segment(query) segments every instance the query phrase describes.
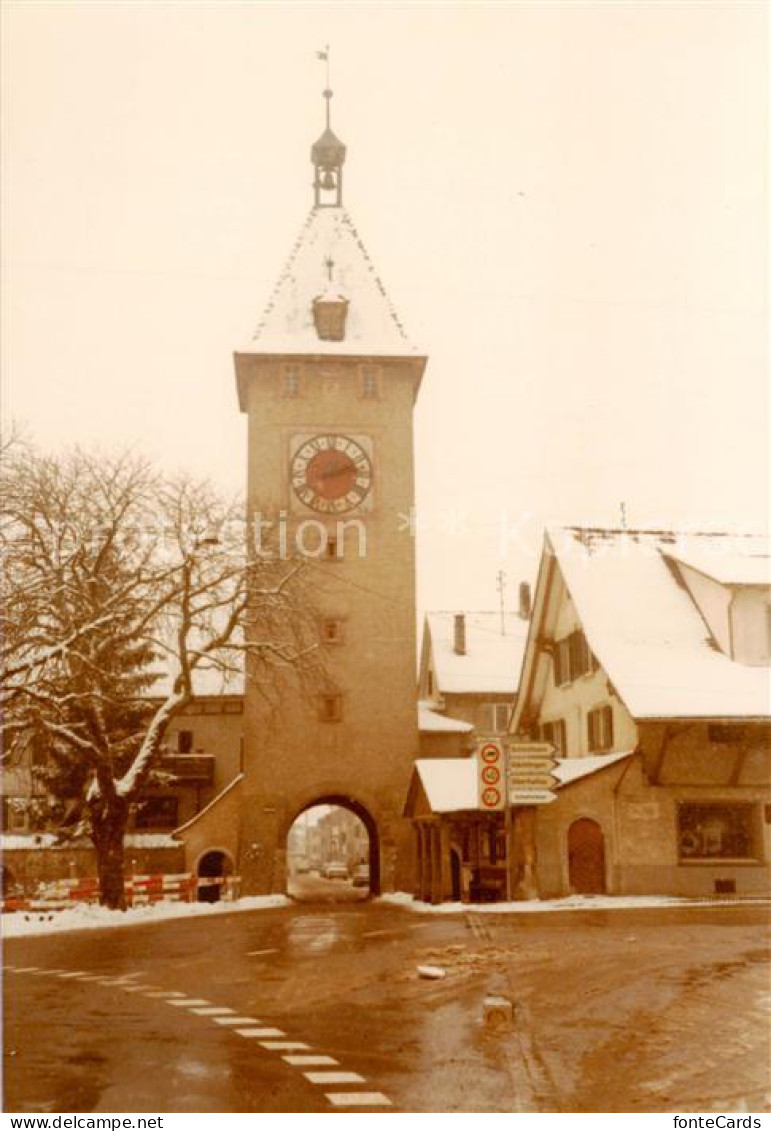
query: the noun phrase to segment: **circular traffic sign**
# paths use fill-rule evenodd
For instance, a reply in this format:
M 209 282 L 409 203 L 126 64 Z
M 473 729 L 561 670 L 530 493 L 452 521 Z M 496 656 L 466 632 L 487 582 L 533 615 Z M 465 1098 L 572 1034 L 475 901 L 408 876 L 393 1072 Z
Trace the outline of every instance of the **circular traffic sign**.
M 481 776 L 484 783 L 489 786 L 497 785 L 501 778 L 501 773 L 497 766 L 491 765 L 487 765 L 482 769 Z
M 497 744 L 491 743 L 487 743 L 482 746 L 480 753 L 483 761 L 489 764 L 499 761 L 502 754 L 502 750 Z
M 482 797 L 481 797 L 483 805 L 489 808 L 493 808 L 499 805 L 501 800 L 501 795 L 499 790 L 494 787 L 487 787 L 482 793 Z

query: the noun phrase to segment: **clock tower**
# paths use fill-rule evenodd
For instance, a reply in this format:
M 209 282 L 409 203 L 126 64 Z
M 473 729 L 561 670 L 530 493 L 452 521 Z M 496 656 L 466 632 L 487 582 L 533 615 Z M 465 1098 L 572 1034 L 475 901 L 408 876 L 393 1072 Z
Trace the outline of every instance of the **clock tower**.
M 208 840 L 232 855 L 245 895 L 285 890 L 287 834 L 297 815 L 316 803 L 341 804 L 362 817 L 370 838 L 371 890 L 411 889 L 412 829 L 402 813 L 412 765 L 418 751 L 416 683 L 413 445 L 413 408 L 427 359 L 410 342 L 343 202 L 343 167 L 347 151 L 330 126 L 330 91 L 326 91 L 326 128 L 310 151 L 314 172 L 312 207 L 252 341 L 235 355 L 239 405 L 248 418 L 248 509 L 252 520 L 271 530 L 283 552 L 300 557 L 306 591 L 310 592 L 324 674 L 312 687 L 291 672 L 283 681 L 280 696 L 271 696 L 247 673 L 245 696 L 243 773 L 227 796 L 214 803 Z

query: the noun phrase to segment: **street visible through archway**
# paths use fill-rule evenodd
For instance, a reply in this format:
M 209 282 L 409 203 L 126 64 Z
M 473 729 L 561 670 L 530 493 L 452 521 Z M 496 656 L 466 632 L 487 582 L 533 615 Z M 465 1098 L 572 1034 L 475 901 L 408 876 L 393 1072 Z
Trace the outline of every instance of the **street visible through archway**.
M 336 804 L 316 804 L 300 814 L 291 827 L 287 839 L 287 894 L 302 902 L 352 902 L 368 899 L 373 889 L 373 859 L 377 854 L 373 851 L 372 836 L 364 822 L 350 807 Z

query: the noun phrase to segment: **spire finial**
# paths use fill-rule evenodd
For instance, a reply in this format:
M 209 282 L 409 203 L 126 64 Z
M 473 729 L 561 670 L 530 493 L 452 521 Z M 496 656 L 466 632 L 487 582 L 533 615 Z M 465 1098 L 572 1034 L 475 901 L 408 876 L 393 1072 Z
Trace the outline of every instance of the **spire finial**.
M 326 127 L 324 133 L 311 148 L 311 159 L 315 168 L 314 189 L 314 199 L 315 207 L 340 207 L 342 203 L 342 167 L 345 160 L 346 148 L 333 133 L 331 127 L 331 101 L 333 94 L 330 84 L 330 48 L 328 43 L 324 49 L 316 52 L 317 58 L 326 64 L 326 87 L 322 93 L 326 103 Z
M 326 101 L 326 128 L 331 129 L 331 100 L 333 93 L 330 83 L 330 47 L 328 43 L 323 50 L 317 51 L 317 58 L 325 63 L 326 77 L 326 85 L 322 95 Z

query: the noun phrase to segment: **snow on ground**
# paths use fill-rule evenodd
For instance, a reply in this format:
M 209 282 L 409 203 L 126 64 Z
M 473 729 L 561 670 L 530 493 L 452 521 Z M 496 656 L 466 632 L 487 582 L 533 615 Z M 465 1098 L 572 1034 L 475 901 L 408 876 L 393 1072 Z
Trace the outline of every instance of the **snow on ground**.
M 381 896 L 379 901 L 403 906 L 420 913 L 436 914 L 483 913 L 502 914 L 571 911 L 630 909 L 703 905 L 744 904 L 771 904 L 771 898 L 762 896 L 706 898 L 702 899 L 664 896 L 598 896 L 577 895 L 556 899 L 474 904 L 456 902 L 452 903 L 431 904 L 419 901 L 408 893 L 398 892 Z
M 131 908 L 124 912 L 112 910 L 95 905 L 81 904 L 62 911 L 21 911 L 3 914 L 0 918 L 3 938 L 37 935 L 46 935 L 57 932 L 90 929 L 121 928 L 180 918 L 187 918 L 284 907 L 292 903 L 285 895 L 263 896 L 245 897 L 232 902 L 202 903 L 160 902 L 155 904 Z

